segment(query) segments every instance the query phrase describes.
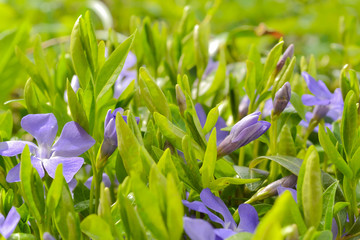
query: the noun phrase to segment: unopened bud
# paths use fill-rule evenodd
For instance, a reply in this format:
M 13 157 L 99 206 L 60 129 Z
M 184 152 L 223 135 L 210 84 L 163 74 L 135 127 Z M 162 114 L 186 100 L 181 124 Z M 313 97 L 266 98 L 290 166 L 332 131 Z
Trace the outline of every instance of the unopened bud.
M 276 92 L 275 96 L 274 101 L 273 115 L 278 115 L 283 112 L 290 100 L 291 96 L 291 87 L 288 81 Z
M 278 62 L 276 66 L 276 70 L 278 74 L 279 73 L 283 67 L 285 63 L 287 58 L 292 58 L 294 53 L 294 45 L 292 44 L 290 44 L 283 54 L 279 61 Z
M 329 110 L 329 106 L 327 105 L 316 105 L 313 112 L 313 119 L 317 121 L 318 121 L 324 118 L 328 112 Z
M 269 197 L 274 196 L 277 194 L 277 188 L 281 186 L 283 187 L 292 188 L 296 185 L 297 181 L 297 176 L 295 175 L 289 175 L 271 183 L 265 187 L 262 188 L 257 191 L 246 203 L 250 203 L 256 201 L 262 200 Z
M 184 94 L 182 90 L 181 91 L 181 87 L 177 84 L 176 85 L 176 98 L 180 111 L 181 115 L 182 113 L 182 116 L 187 107 L 186 103 L 186 99 Z

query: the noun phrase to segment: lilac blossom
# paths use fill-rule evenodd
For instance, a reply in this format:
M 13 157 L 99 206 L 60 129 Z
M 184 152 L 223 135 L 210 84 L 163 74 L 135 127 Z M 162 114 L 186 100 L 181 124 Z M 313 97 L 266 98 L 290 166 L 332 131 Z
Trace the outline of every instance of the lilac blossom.
M 258 138 L 268 130 L 271 124 L 265 121 L 257 121 L 261 113 L 259 112 L 255 112 L 245 117 L 235 124 L 232 128 L 229 135 L 222 141 L 218 147 L 218 157 L 221 157 L 230 153 Z
M 136 65 L 137 60 L 135 54 L 134 54 L 130 51 L 124 63 L 124 65 L 115 83 L 114 88 L 114 98 L 119 98 L 122 93 L 135 78 L 136 80 L 137 74 L 137 70 L 133 69 Z
M 83 164 L 84 160 L 83 158 L 78 156 L 85 152 L 95 144 L 95 140 L 77 123 L 73 121 L 66 123 L 58 139 L 54 144 L 54 142 L 58 129 L 57 121 L 53 113 L 47 114 L 30 114 L 22 118 L 21 123 L 22 128 L 31 134 L 36 140 L 38 145 L 31 142 L 18 140 L 12 141 L 0 142 L 0 155 L 5 156 L 15 156 L 22 153 L 25 146 L 28 145 L 31 153 L 31 162 L 33 166 L 37 171 L 42 179 L 44 176 L 46 171 L 50 177 L 54 178 L 57 166 L 61 163 L 63 164 L 63 172 L 66 182 L 70 182 L 71 180 Z M 18 164 L 8 172 L 6 179 L 9 182 L 15 182 L 20 181 L 20 164 Z
M 228 132 L 227 131 L 223 131 L 220 129 L 228 127 L 227 126 L 225 120 L 219 116 L 217 121 L 215 125 L 216 130 L 217 134 L 217 146 L 225 139 L 228 134 Z M 201 104 L 198 103 L 195 105 L 195 109 L 201 125 L 203 127 L 205 126 L 206 120 L 207 119 L 206 114 Z M 208 139 L 210 134 L 207 134 L 206 137 Z
M 184 217 L 184 231 L 193 239 L 216 239 L 225 239 L 239 232 L 247 232 L 254 233 L 259 221 L 257 213 L 254 207 L 249 204 L 240 204 L 238 210 L 240 218 L 240 223 L 237 225 L 230 212 L 223 201 L 212 193 L 208 187 L 200 193 L 201 202 L 199 201 L 188 202 L 187 200 L 183 200 L 183 204 L 191 210 L 203 213 L 208 215 L 209 219 L 213 222 L 221 224 L 224 228 L 220 229 L 214 229 L 207 221 L 199 219 L 193 219 L 188 217 Z M 222 215 L 223 219 L 222 219 L 209 210 L 210 209 Z
M 306 72 L 302 72 L 302 75 L 306 82 L 310 91 L 314 95 L 308 94 L 304 94 L 302 97 L 303 104 L 307 106 L 321 105 L 325 105 L 329 107 L 329 109 L 326 115 L 335 121 L 341 118 L 342 113 L 344 105 L 342 97 L 341 91 L 338 87 L 332 94 L 326 86 L 321 80 L 317 81 Z
M 20 215 L 19 214 L 16 210 L 15 207 L 12 207 L 9 212 L 6 218 L 1 214 L 0 215 L 0 233 L 5 239 L 9 238 L 15 229 L 20 219 Z
M 305 115 L 305 117 L 306 121 L 302 120 L 299 124 L 300 125 L 307 128 L 309 127 L 310 123 L 313 118 L 315 119 L 321 119 L 320 117 L 321 114 L 323 118 L 326 113 L 326 108 L 324 112 L 324 106 L 322 105 L 318 105 L 319 107 L 318 106 L 315 110 L 314 108 L 314 113 L 312 112 L 307 112 Z M 325 121 L 325 126 L 331 130 L 332 130 L 332 126 L 330 123 L 326 123 Z M 317 125 L 314 129 L 315 132 L 318 132 L 318 127 Z M 314 118 L 314 115 L 316 115 L 316 117 Z M 325 111 L 325 114 L 324 113 Z

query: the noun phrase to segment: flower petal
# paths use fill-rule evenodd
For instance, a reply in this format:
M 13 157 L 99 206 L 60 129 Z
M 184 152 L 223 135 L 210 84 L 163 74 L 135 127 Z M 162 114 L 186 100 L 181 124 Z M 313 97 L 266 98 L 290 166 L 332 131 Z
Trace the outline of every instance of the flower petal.
M 269 122 L 265 121 L 258 121 L 258 122 L 248 127 L 247 127 L 236 136 L 232 139 L 232 143 L 236 143 L 237 146 L 236 149 L 249 143 L 254 140 L 258 138 L 268 130 L 271 125 Z
M 279 186 L 278 188 L 277 186 L 277 191 L 279 196 L 280 195 L 284 192 L 288 190 L 288 192 L 289 190 L 291 194 L 296 203 L 297 203 L 297 191 L 295 189 L 286 187 Z
M 102 176 L 102 182 L 104 182 L 105 187 L 106 187 L 110 188 L 111 184 L 111 182 L 109 176 L 105 173 L 103 173 Z M 84 184 L 88 189 L 91 189 L 91 184 L 93 177 L 92 175 L 91 178 L 90 176 Z
M 229 132 L 227 131 L 223 131 L 220 129 L 228 127 L 227 126 L 225 120 L 223 118 L 219 117 L 215 125 L 216 130 L 217 134 L 217 147 L 229 134 Z
M 326 85 L 321 80 L 317 81 L 311 76 L 306 72 L 302 72 L 302 75 L 306 82 L 310 91 L 315 95 L 320 98 L 326 99 L 330 99 L 332 94 L 331 93 L 328 89 Z
M 30 152 L 34 154 L 38 148 L 34 143 L 26 141 L 7 141 L 5 142 L 0 142 L 0 155 L 3 156 L 15 156 L 22 153 L 23 150 L 26 145 L 28 145 L 30 150 Z
M 225 228 L 235 229 L 236 225 L 234 220 L 230 212 L 222 200 L 214 195 L 209 188 L 208 188 L 201 190 L 200 197 L 201 199 L 204 204 L 209 208 L 219 213 L 223 216 L 225 224 Z
M 303 95 L 302 96 L 302 100 L 303 104 L 307 106 L 320 105 L 326 105 L 330 104 L 330 100 L 328 99 L 320 99 L 317 97 L 309 94 L 305 94 Z
M 255 112 L 253 113 L 248 115 L 243 118 L 233 126 L 230 132 L 230 135 L 234 137 L 233 138 L 235 137 L 242 131 L 246 128 L 252 125 L 256 124 L 261 113 L 259 112 Z
M 12 234 L 16 227 L 20 219 L 20 215 L 19 214 L 16 210 L 15 207 L 12 207 L 9 212 L 5 220 L 1 226 L 0 227 L 0 232 L 6 240 Z
M 84 162 L 84 159 L 80 157 L 51 157 L 51 158 L 44 161 L 43 162 L 44 167 L 50 177 L 54 178 L 55 176 L 55 172 L 57 167 L 61 162 L 63 165 L 63 175 L 67 183 L 71 181 L 74 176 L 79 170 L 82 166 Z
M 43 147 L 50 148 L 52 145 L 56 136 L 58 128 L 57 121 L 54 115 L 55 114 L 50 113 L 48 114 L 29 114 L 22 118 L 21 123 L 22 128 L 28 132 L 33 136 L 34 136 L 37 141 L 38 145 Z
M 187 217 L 183 217 L 184 223 L 184 229 L 186 233 L 190 238 L 192 240 L 215 240 L 215 235 L 214 230 L 210 223 L 204 220 L 200 219 L 195 219 Z
M 211 221 L 218 223 L 224 226 L 225 224 L 225 222 L 209 210 L 202 202 L 198 201 L 189 202 L 186 200 L 182 200 L 183 205 L 187 207 L 192 210 L 206 214 L 207 214 Z
M 54 151 L 53 156 L 70 157 L 75 157 L 80 155 L 89 149 L 95 144 L 95 140 L 89 135 L 88 136 L 87 132 L 77 123 L 73 121 L 66 123 L 58 140 L 53 146 L 52 150 Z
M 20 163 L 16 165 L 16 166 L 9 170 L 9 171 L 6 177 L 6 181 L 10 183 L 15 182 L 20 182 Z M 35 157 L 36 156 L 31 156 L 31 161 L 32 165 L 37 171 L 41 179 L 42 178 L 43 178 L 45 174 L 42 164 L 41 160 Z
M 240 218 L 240 222 L 238 226 L 239 231 L 254 233 L 255 230 L 259 222 L 259 220 L 257 212 L 253 206 L 249 204 L 240 204 L 238 210 L 238 211 Z
M 205 112 L 201 104 L 198 103 L 195 105 L 195 109 L 201 125 L 203 128 L 206 122 L 207 117 Z
M 214 229 L 214 232 L 216 236 L 216 240 L 218 240 L 219 239 L 224 240 L 236 234 L 237 233 L 229 229 Z

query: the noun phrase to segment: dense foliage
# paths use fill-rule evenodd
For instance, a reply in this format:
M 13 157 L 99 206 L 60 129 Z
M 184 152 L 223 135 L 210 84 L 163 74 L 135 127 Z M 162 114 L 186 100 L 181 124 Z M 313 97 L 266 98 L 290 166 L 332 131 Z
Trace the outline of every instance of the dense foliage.
M 0 2 L 0 102 L 0 239 L 192 239 L 196 240 L 221 239 L 237 240 L 244 239 L 358 239 L 360 235 L 360 131 L 359 88 L 360 46 L 358 19 L 360 4 L 356 1 L 225 1 L 145 1 L 22 1 Z

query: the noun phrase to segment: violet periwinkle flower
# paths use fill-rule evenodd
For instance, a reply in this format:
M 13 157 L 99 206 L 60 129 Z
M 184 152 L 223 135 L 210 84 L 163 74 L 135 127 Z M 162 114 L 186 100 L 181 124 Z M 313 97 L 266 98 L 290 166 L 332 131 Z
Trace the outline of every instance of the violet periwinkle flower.
M 273 110 L 273 114 L 276 116 L 283 112 L 284 108 L 285 109 L 289 102 L 291 97 L 291 87 L 289 82 L 287 82 L 276 92 L 273 105 L 274 105 Z
M 229 135 L 221 142 L 217 149 L 218 157 L 221 157 L 231 153 L 232 152 L 258 138 L 268 130 L 271 125 L 269 122 L 263 121 L 257 121 L 261 113 L 259 112 L 255 112 L 245 117 L 235 124 L 232 128 Z
M 114 98 L 119 98 L 122 93 L 135 78 L 136 80 L 137 74 L 137 70 L 133 69 L 136 65 L 137 60 L 135 54 L 134 54 L 130 51 L 124 63 L 124 65 L 115 83 L 114 88 Z
M 314 113 L 312 112 L 307 112 L 305 115 L 305 117 L 306 121 L 302 120 L 299 124 L 300 125 L 307 128 L 309 127 L 310 123 L 315 123 L 313 122 L 323 119 L 320 117 L 324 117 L 324 111 L 325 113 L 326 109 L 327 108 L 323 109 L 323 105 L 319 105 L 319 106 L 317 109 L 315 106 L 314 111 Z M 332 125 L 329 123 L 325 122 L 325 126 L 331 130 L 332 130 Z M 316 132 L 318 132 L 318 126 L 316 126 L 314 128 L 315 133 Z M 315 113 L 316 113 L 316 117 L 314 117 L 314 114 Z M 313 121 L 311 121 L 312 119 Z M 315 124 L 317 125 L 317 123 Z M 319 120 L 316 120 L 317 119 Z
M 202 78 L 204 79 L 210 75 L 210 74 L 218 68 L 219 62 L 217 61 L 215 61 L 211 58 L 210 57 L 207 65 L 207 66 L 205 70 Z
M 320 80 L 317 81 L 306 72 L 302 72 L 302 75 L 306 82 L 311 93 L 315 95 L 305 94 L 302 96 L 302 100 L 303 104 L 307 106 L 322 105 L 326 105 L 329 109 L 326 115 L 335 121 L 341 117 L 344 105 L 341 91 L 338 87 L 332 94 L 326 86 L 325 83 Z
M 207 221 L 200 219 L 193 219 L 188 217 L 184 217 L 184 230 L 192 240 L 212 239 L 225 239 L 239 232 L 248 232 L 253 233 L 258 225 L 259 221 L 257 213 L 254 207 L 249 204 L 240 204 L 238 210 L 240 218 L 240 223 L 237 225 L 230 212 L 222 200 L 214 195 L 208 187 L 200 193 L 201 202 L 199 201 L 188 202 L 187 200 L 183 200 L 183 204 L 191 210 L 207 214 L 210 220 L 223 226 L 223 229 L 214 229 Z M 209 210 L 210 209 L 220 214 L 224 218 L 222 219 Z
M 100 161 L 98 166 L 96 167 L 101 168 L 103 163 L 105 163 L 106 159 L 110 156 L 111 156 L 117 147 L 117 143 L 116 122 L 116 115 L 118 111 L 121 115 L 122 113 L 123 115 L 124 111 L 123 109 L 119 107 L 113 111 L 110 108 L 107 113 L 104 124 L 104 140 L 101 146 L 100 155 Z M 122 116 L 125 122 L 127 122 L 127 116 Z M 137 124 L 138 122 L 139 124 L 140 118 L 136 117 Z
M 43 240 L 56 240 L 50 233 L 46 232 L 43 234 Z
M 9 238 L 15 229 L 20 219 L 20 215 L 19 214 L 16 210 L 15 207 L 12 207 L 9 212 L 6 218 L 1 214 L 0 215 L 0 233 L 5 239 Z
M 56 117 L 51 113 L 47 114 L 29 114 L 22 118 L 21 123 L 22 128 L 32 135 L 36 140 L 38 145 L 28 141 L 12 141 L 0 142 L 0 155 L 5 156 L 15 156 L 22 153 L 25 146 L 28 145 L 31 153 L 31 162 L 33 166 L 37 171 L 42 179 L 44 176 L 46 171 L 50 177 L 54 178 L 57 166 L 61 163 L 63 164 L 63 172 L 66 182 L 70 182 L 71 180 L 81 167 L 83 165 L 84 159 L 78 156 L 85 152 L 95 144 L 95 140 L 77 123 L 73 121 L 66 123 L 58 140 L 54 143 L 58 128 Z M 6 178 L 7 182 L 16 182 L 20 181 L 20 164 L 18 164 L 8 172 L 8 174 Z
M 228 132 L 227 131 L 223 131 L 220 129 L 228 127 L 227 126 L 225 120 L 221 117 L 219 116 L 217 121 L 214 127 L 216 128 L 217 136 L 217 146 L 225 139 L 228 134 Z M 201 104 L 197 103 L 195 106 L 195 109 L 200 122 L 201 126 L 204 127 L 207 117 L 205 112 Z M 210 133 L 206 135 L 207 140 L 208 139 L 210 135 Z
M 292 58 L 294 53 L 294 45 L 292 44 L 290 44 L 283 54 L 279 61 L 278 62 L 276 66 L 276 72 L 279 73 L 283 67 L 285 63 L 287 58 Z

